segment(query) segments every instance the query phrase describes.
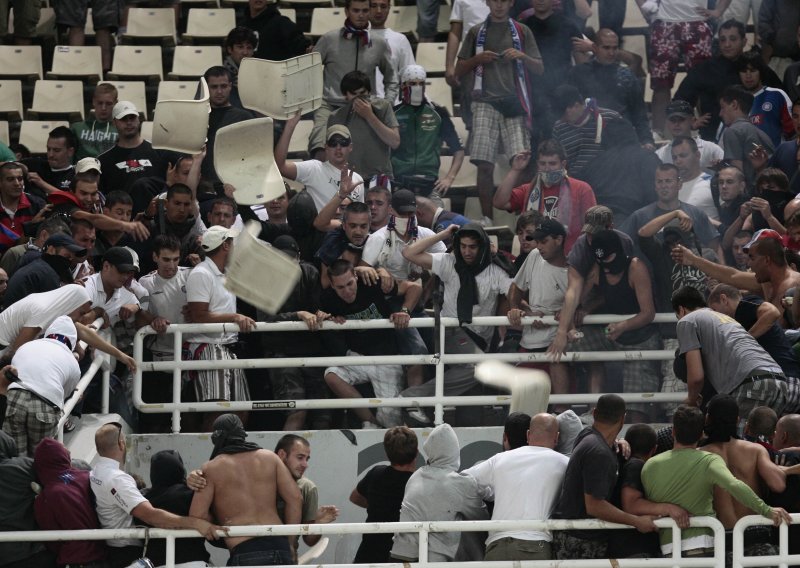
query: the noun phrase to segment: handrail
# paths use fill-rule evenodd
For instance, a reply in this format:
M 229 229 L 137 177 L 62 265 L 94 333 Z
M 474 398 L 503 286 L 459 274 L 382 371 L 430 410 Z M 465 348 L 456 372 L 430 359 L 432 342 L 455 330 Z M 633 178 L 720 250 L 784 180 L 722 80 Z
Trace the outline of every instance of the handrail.
M 110 378 L 110 371 L 108 368 L 102 369 L 110 356 L 97 350 L 95 350 L 90 367 L 86 371 L 82 376 L 77 385 L 72 395 L 64 404 L 62 415 L 57 425 L 57 439 L 62 442 L 64 433 L 63 429 L 64 425 L 69 418 L 72 411 L 78 403 L 99 370 L 103 369 L 103 394 L 101 411 L 106 415 L 109 410 L 109 400 L 108 393 Z M 98 318 L 90 325 L 100 329 L 104 322 L 103 318 Z M 104 339 L 109 340 L 111 335 L 106 329 L 98 332 Z M 87 346 L 86 342 L 80 340 L 78 344 L 80 348 L 85 350 Z
M 377 523 L 352 523 L 240 526 L 230 527 L 227 536 L 337 535 L 344 534 L 407 533 L 419 533 L 419 561 L 416 566 L 434 568 L 445 568 L 454 564 L 428 562 L 427 536 L 432 532 L 468 532 L 518 530 L 563 530 L 632 529 L 632 527 L 593 519 L 563 520 L 552 519 L 545 521 L 528 520 L 480 521 L 444 521 Z M 192 530 L 138 529 L 119 529 L 28 531 L 0 532 L 0 542 L 45 542 L 49 541 L 127 539 L 162 538 L 167 539 L 166 567 L 174 567 L 174 539 L 179 538 L 199 538 L 198 532 Z M 684 568 L 724 568 L 725 562 L 724 527 L 715 517 L 691 517 L 689 526 L 710 528 L 714 534 L 714 558 L 682 558 L 679 546 L 674 547 L 671 558 L 647 559 L 616 559 L 613 564 L 622 568 L 640 567 L 644 564 L 653 568 L 666 568 L 677 566 Z M 459 566 L 532 567 L 539 568 L 552 565 L 552 560 L 542 561 L 460 562 Z M 597 560 L 570 560 L 568 565 L 582 568 L 609 567 L 609 559 Z M 671 518 L 664 518 L 653 521 L 659 528 L 672 529 L 674 542 L 679 542 L 681 530 Z M 396 562 L 379 566 L 408 567 L 408 563 Z M 351 564 L 328 565 L 342 568 Z
M 134 338 L 134 354 L 137 364 L 133 387 L 133 401 L 139 411 L 147 413 L 172 413 L 172 430 L 180 432 L 180 411 L 200 412 L 293 409 L 404 407 L 434 406 L 435 412 L 434 423 L 442 424 L 444 405 L 510 405 L 510 395 L 444 397 L 444 364 L 473 364 L 487 360 L 487 354 L 448 354 L 359 356 L 337 357 L 295 357 L 242 359 L 222 361 L 191 361 L 173 360 L 154 362 L 143 362 L 144 337 L 156 333 L 150 326 L 138 330 Z M 368 365 L 373 364 L 434 365 L 436 369 L 435 395 L 431 397 L 380 399 L 320 399 L 256 401 L 206 402 L 180 403 L 181 372 L 185 370 L 216 369 L 280 368 L 289 366 L 324 367 L 340 365 Z M 627 351 L 567 352 L 561 359 L 565 362 L 620 361 L 644 360 L 663 361 L 674 358 L 672 350 L 633 350 Z M 180 402 L 149 403 L 142 400 L 142 371 L 173 372 L 173 399 Z M 174 353 L 180 357 L 184 333 L 208 333 L 239 332 L 238 325 L 231 323 L 173 324 L 164 332 L 173 334 Z M 394 329 L 394 325 L 387 319 L 375 320 L 349 320 L 341 324 L 325 322 L 320 331 Z M 686 393 L 619 393 L 628 402 L 681 402 Z M 549 361 L 547 353 L 491 353 L 490 358 L 510 363 Z M 309 331 L 304 322 L 258 322 L 252 332 Z M 632 316 L 626 315 L 597 314 L 584 317 L 584 325 L 599 325 L 622 321 Z M 596 401 L 597 394 L 551 395 L 552 403 L 585 403 Z M 508 326 L 509 322 L 506 316 L 474 317 L 472 324 L 479 326 Z M 436 328 L 434 318 L 422 317 L 409 320 L 412 328 Z M 443 335 L 446 328 L 459 327 L 458 318 L 440 318 L 440 345 L 444 345 Z M 559 324 L 551 315 L 543 318 L 527 317 L 522 319 L 524 326 L 539 320 L 551 326 Z M 675 323 L 675 314 L 662 313 L 655 316 L 654 323 Z
M 744 556 L 744 533 L 745 529 L 752 526 L 767 525 L 772 526 L 771 520 L 759 515 L 750 515 L 740 519 L 733 528 L 732 559 L 732 568 L 759 567 L 779 566 L 781 568 L 786 568 L 790 565 L 800 564 L 800 554 L 790 555 L 788 551 L 789 537 L 789 528 L 787 524 L 781 523 L 778 528 L 779 534 L 779 555 L 759 556 Z M 790 515 L 794 524 L 800 521 L 800 514 L 796 513 Z

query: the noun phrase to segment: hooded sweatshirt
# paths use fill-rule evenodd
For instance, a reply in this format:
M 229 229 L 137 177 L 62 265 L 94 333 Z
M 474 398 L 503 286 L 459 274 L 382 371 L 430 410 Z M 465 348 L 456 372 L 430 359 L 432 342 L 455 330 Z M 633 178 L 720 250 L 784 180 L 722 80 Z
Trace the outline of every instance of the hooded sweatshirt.
M 34 501 L 34 512 L 39 528 L 43 530 L 76 530 L 101 528 L 92 502 L 88 471 L 73 469 L 67 447 L 52 438 L 45 438 L 36 447 L 34 455 L 34 469 L 43 489 Z M 104 541 L 90 541 L 47 542 L 46 546 L 57 555 L 57 564 L 85 564 L 104 560 L 106 556 L 106 549 Z
M 38 529 L 34 516 L 34 494 L 30 486 L 35 479 L 32 458 L 19 457 L 15 441 L 7 434 L 0 430 L 0 531 L 30 531 Z M 40 543 L 26 542 L 0 542 L 0 566 L 28 558 L 41 551 L 43 547 Z
M 479 495 L 477 483 L 472 477 L 459 475 L 458 471 L 460 464 L 460 447 L 458 438 L 450 425 L 442 424 L 431 431 L 423 446 L 423 451 L 427 458 L 427 464 L 414 472 L 407 483 L 400 513 L 400 522 L 475 520 L 489 519 L 488 512 Z M 429 534 L 429 553 L 445 557 L 440 561 L 453 561 L 459 545 L 460 534 L 444 532 Z M 394 537 L 394 545 L 391 552 L 393 557 L 404 559 L 417 559 L 419 551 L 417 533 L 397 533 Z
M 185 485 L 186 470 L 180 455 L 176 450 L 163 450 L 158 452 L 151 457 L 150 476 L 152 487 L 145 495 L 153 507 L 159 508 L 181 516 L 188 516 L 194 492 Z M 175 550 L 175 564 L 196 561 L 208 562 L 209 556 L 204 545 L 204 539 L 200 538 L 177 539 Z M 166 563 L 166 541 L 162 539 L 152 539 L 149 544 L 147 555 L 157 567 Z

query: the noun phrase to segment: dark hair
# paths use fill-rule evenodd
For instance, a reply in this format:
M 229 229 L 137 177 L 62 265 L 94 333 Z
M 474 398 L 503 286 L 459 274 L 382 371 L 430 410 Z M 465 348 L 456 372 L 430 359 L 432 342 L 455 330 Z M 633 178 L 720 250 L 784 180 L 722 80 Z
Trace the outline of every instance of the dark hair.
M 365 203 L 358 201 L 353 201 L 344 208 L 343 215 L 343 220 L 346 220 L 349 214 L 360 214 L 365 213 L 369 214 L 369 207 Z
M 10 170 L 14 170 L 18 169 L 24 172 L 26 171 L 24 166 L 18 162 L 14 161 L 9 161 L 0 165 L 0 175 L 4 175 Z
M 406 465 L 416 460 L 418 453 L 418 440 L 416 434 L 409 428 L 405 426 L 397 426 L 387 430 L 384 437 L 384 449 L 389 460 L 392 465 Z
M 230 31 L 226 37 L 224 44 L 225 49 L 232 48 L 235 44 L 246 43 L 250 43 L 255 49 L 258 44 L 258 35 L 251 29 L 244 26 L 237 26 Z
M 752 68 L 759 72 L 761 81 L 765 81 L 769 68 L 760 53 L 752 50 L 745 52 L 734 62 L 734 66 L 737 72 L 741 73 L 749 68 Z
M 36 232 L 37 238 L 43 231 L 47 231 L 48 235 L 61 234 L 71 234 L 70 226 L 68 226 L 64 219 L 59 216 L 54 216 L 46 219 L 38 225 Z M 92 227 L 91 223 L 89 223 Z
M 530 210 L 522 213 L 517 217 L 515 228 L 515 232 L 519 232 L 524 228 L 528 226 L 535 226 L 539 225 L 542 219 L 541 213 L 537 210 Z
M 376 185 L 370 187 L 366 190 L 366 194 L 373 193 L 383 193 L 386 198 L 391 198 L 391 190 L 383 185 Z
M 354 271 L 354 266 L 350 261 L 343 259 L 336 259 L 328 268 L 328 273 L 330 278 L 343 275 Z
M 595 421 L 605 424 L 614 424 L 619 421 L 624 417 L 626 410 L 626 406 L 624 401 L 618 394 L 605 394 L 599 397 L 594 413 L 594 417 Z
M 753 409 L 750 413 L 747 419 L 747 428 L 750 434 L 763 437 L 766 439 L 772 439 L 778 420 L 778 416 L 773 408 L 766 406 L 760 406 Z
M 708 303 L 718 302 L 723 294 L 733 300 L 740 300 L 742 296 L 739 290 L 735 287 L 724 283 L 720 283 L 713 288 L 708 297 Z
M 786 174 L 781 170 L 777 168 L 766 168 L 760 172 L 756 179 L 755 183 L 756 191 L 760 193 L 759 185 L 765 182 L 771 183 L 777 186 L 780 191 L 789 192 L 789 180 Z
M 537 149 L 537 157 L 557 155 L 562 162 L 567 160 L 566 152 L 561 144 L 557 140 L 551 139 L 547 139 L 540 143 Z
M 345 0 L 345 8 L 348 9 L 351 7 L 352 2 L 367 2 L 370 0 Z
M 73 131 L 69 127 L 63 126 L 59 126 L 51 130 L 48 134 L 48 138 L 61 138 L 65 139 L 67 148 L 71 148 L 73 149 L 77 148 L 78 143 L 77 138 Z
M 724 170 L 734 170 L 737 183 L 738 182 L 742 182 L 746 181 L 746 177 L 741 169 L 731 164 L 727 164 L 720 168 L 719 167 L 718 173 Z
M 720 31 L 724 29 L 737 29 L 741 38 L 746 38 L 746 25 L 732 18 L 725 21 L 720 25 L 719 30 Z
M 232 78 L 230 71 L 226 68 L 222 66 L 212 66 L 206 70 L 203 76 L 207 82 L 211 77 L 226 77 L 230 83 Z
M 340 90 L 342 94 L 353 93 L 363 88 L 370 92 L 371 92 L 371 81 L 369 76 L 362 71 L 356 70 L 346 73 L 342 78 L 340 84 Z
M 707 307 L 706 302 L 702 295 L 697 289 L 690 286 L 683 286 L 672 294 L 671 301 L 673 311 L 677 312 L 680 307 L 683 307 L 690 311 L 693 311 L 697 309 Z
M 92 183 L 96 184 L 99 183 L 100 174 L 93 170 L 88 171 L 75 174 L 73 178 L 70 183 L 70 189 L 73 193 L 76 191 L 78 183 L 82 182 L 87 183 Z
M 96 230 L 95 226 L 87 219 L 77 218 L 72 218 L 71 222 L 69 226 L 69 230 L 70 234 L 74 236 L 79 228 L 91 230 Z M 63 217 L 59 216 L 49 218 L 52 219 L 56 219 L 63 220 Z
M 750 250 L 757 253 L 760 256 L 768 258 L 771 262 L 779 267 L 783 267 L 786 266 L 786 262 L 783 243 L 777 239 L 773 238 L 761 238 L 751 245 Z
M 308 441 L 301 436 L 294 434 L 286 434 L 280 438 L 276 445 L 274 452 L 276 453 L 281 450 L 282 450 L 288 455 L 295 444 L 299 442 L 308 448 L 310 445 Z
M 11 143 L 9 146 L 10 150 L 15 154 L 19 154 L 22 159 L 26 158 L 31 157 L 31 153 L 29 149 L 24 144 L 18 143 Z
M 680 405 L 675 411 L 673 415 L 673 431 L 676 442 L 685 445 L 692 445 L 698 442 L 703 434 L 704 420 L 704 416 L 701 410 L 696 407 L 685 405 Z
M 632 424 L 625 435 L 625 439 L 631 447 L 631 455 L 639 457 L 648 455 L 657 445 L 657 435 L 653 427 L 648 424 Z
M 656 171 L 663 172 L 674 172 L 677 178 L 680 179 L 679 169 L 674 164 L 670 163 L 662 163 L 657 166 Z
M 527 445 L 527 432 L 530 428 L 531 416 L 525 413 L 519 412 L 515 412 L 509 414 L 504 423 L 504 433 L 508 442 L 510 449 L 515 449 Z
M 105 207 L 108 208 L 112 207 L 117 204 L 128 205 L 133 205 L 133 200 L 128 192 L 120 190 L 115 190 L 108 193 L 106 197 L 105 203 Z
M 708 403 L 706 411 L 706 418 L 704 430 L 708 437 L 707 443 L 722 443 L 727 442 L 732 438 L 736 437 L 737 433 L 739 413 L 738 405 L 735 399 L 731 396 L 727 394 L 715 394 Z
M 210 205 L 209 212 L 213 211 L 216 206 L 219 205 L 227 206 L 232 208 L 235 216 L 237 209 L 237 203 L 232 199 L 226 196 L 222 196 L 214 199 Z
M 166 196 L 167 200 L 171 199 L 175 194 L 183 194 L 191 196 L 193 195 L 191 188 L 184 184 L 176 183 L 167 189 Z
M 736 103 L 740 111 L 746 115 L 748 115 L 753 104 L 754 96 L 739 85 L 726 87 L 720 96 L 720 100 L 728 104 Z
M 155 237 L 151 249 L 154 254 L 158 255 L 162 250 L 177 251 L 181 251 L 181 243 L 176 236 L 168 234 L 162 234 Z
M 692 152 L 698 152 L 698 147 L 696 141 L 692 138 L 688 136 L 676 136 L 671 143 L 671 147 L 673 148 L 680 145 L 685 143 L 689 145 Z
M 753 232 L 749 230 L 740 230 L 734 235 L 734 239 L 738 239 L 747 238 L 749 242 L 753 235 Z M 798 216 L 797 219 L 797 224 L 800 224 L 800 216 Z M 788 219 L 787 222 L 788 224 Z
M 568 84 L 562 84 L 555 88 L 551 97 L 551 107 L 555 117 L 561 117 L 567 109 L 575 104 L 583 104 L 583 98 L 580 92 L 575 86 Z

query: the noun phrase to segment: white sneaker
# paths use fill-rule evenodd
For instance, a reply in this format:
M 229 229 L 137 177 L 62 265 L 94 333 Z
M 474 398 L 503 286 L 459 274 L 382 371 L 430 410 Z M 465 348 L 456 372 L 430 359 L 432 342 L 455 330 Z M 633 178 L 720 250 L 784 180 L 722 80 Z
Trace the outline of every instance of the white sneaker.
M 363 423 L 362 421 L 362 429 L 380 429 L 381 427 L 377 424 L 373 422 L 368 421 L 364 421 Z
M 428 416 L 422 409 L 418 408 L 411 408 L 407 410 L 408 416 L 414 420 L 424 425 L 428 425 L 433 424 L 431 420 Z

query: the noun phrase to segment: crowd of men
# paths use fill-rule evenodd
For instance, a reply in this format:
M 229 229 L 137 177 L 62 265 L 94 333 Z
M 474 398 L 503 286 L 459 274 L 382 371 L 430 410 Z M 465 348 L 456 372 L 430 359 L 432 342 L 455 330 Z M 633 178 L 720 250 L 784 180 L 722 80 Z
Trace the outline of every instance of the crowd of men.
M 785 514 L 758 499 L 784 493 L 786 473 L 769 465 L 777 447 L 791 448 L 800 398 L 797 327 L 800 323 L 800 184 L 798 180 L 800 117 L 800 4 L 763 0 L 753 14 L 756 44 L 747 49 L 748 1 L 718 0 L 712 9 L 702 0 L 636 0 L 650 27 L 648 70 L 653 101 L 647 113 L 641 57 L 624 49 L 618 2 L 601 3 L 601 30 L 585 29 L 592 6 L 585 0 L 454 0 L 444 62 L 469 137 L 462 141 L 447 109 L 426 95 L 427 70 L 416 64 L 409 39 L 387 27 L 389 0 L 346 0 L 344 25 L 311 42 L 271 1 L 249 0 L 241 24 L 226 34 L 224 64 L 205 71 L 211 104 L 206 148 L 193 156 L 157 149 L 141 135 L 141 111 L 107 82 L 94 87 L 92 118 L 49 132 L 46 156 L 30 156 L 24 147 L 0 147 L 0 421 L 7 440 L 26 461 L 44 450 L 64 454 L 50 443 L 93 348 L 117 359 L 110 395 L 113 409 L 139 432 L 168 432 L 169 415 L 139 414 L 130 402 L 133 334 L 147 324 L 157 332 L 145 340 L 145 360 L 223 362 L 218 368 L 186 371 L 178 387 L 187 402 L 433 396 L 433 370 L 422 365 L 362 364 L 356 357 L 435 354 L 434 334 L 409 324 L 433 306 L 462 325 L 445 331 L 443 349 L 447 354 L 545 353 L 553 394 L 588 391 L 601 397 L 582 418 L 595 424 L 580 435 L 568 463 L 553 452 L 558 440 L 555 418 L 537 414 L 530 423 L 529 445 L 549 450 L 541 476 L 553 486 L 529 501 L 500 489 L 531 456 L 502 455 L 470 469 L 471 482 L 454 479 L 454 434 L 444 429 L 428 440 L 430 464 L 416 472 L 416 438 L 401 425 L 431 426 L 431 415 L 416 402 L 401 407 L 247 413 L 222 419 L 212 414 L 183 413 L 183 430 L 212 432 L 228 450 L 208 463 L 195 487 L 170 514 L 150 504 L 120 470 L 126 450 L 120 426 L 101 428 L 92 491 L 108 485 L 116 497 L 96 495 L 100 526 L 130 526 L 134 517 L 154 526 L 191 527 L 210 537 L 219 525 L 333 520 L 333 509 L 311 505 L 291 444 L 272 454 L 247 445 L 243 428 L 293 431 L 336 427 L 387 428 L 388 467 L 365 476 L 350 498 L 377 521 L 389 510 L 407 519 L 435 520 L 427 486 L 441 484 L 467 517 L 483 515 L 482 501 L 495 497 L 495 513 L 513 518 L 596 517 L 653 532 L 652 517 L 667 514 L 685 526 L 687 515 L 716 513 L 728 528 L 747 510 L 783 519 Z M 305 160 L 289 159 L 301 115 L 277 126 L 274 161 L 284 178 L 303 185 L 259 206 L 242 206 L 213 166 L 218 129 L 259 116 L 242 105 L 237 86 L 238 67 L 246 56 L 282 60 L 316 50 L 324 63 L 322 106 L 315 111 Z M 278 313 L 266 313 L 238 298 L 224 287 L 229 261 L 248 220 L 260 226 L 259 237 L 299 265 L 301 277 Z M 491 534 L 486 558 L 600 557 L 638 542 L 642 554 L 653 554 L 652 542 L 579 532 Z M 649 427 L 630 428 L 632 459 L 619 474 L 613 447 L 625 416 L 629 422 L 674 421 L 674 449 L 657 454 Z M 482 218 L 470 219 L 443 206 L 466 158 L 474 165 Z M 237 562 L 291 560 L 296 549 L 282 539 L 256 543 L 238 537 L 225 539 Z M 658 350 L 675 350 L 675 363 L 635 358 L 619 365 L 568 363 L 564 352 Z M 251 370 L 223 364 L 236 358 L 348 356 L 353 364 Z M 732 438 L 768 407 L 783 441 L 759 451 Z M 414 543 L 402 536 L 394 541 L 367 537 L 356 559 L 414 559 Z M 471 364 L 453 364 L 444 373 L 445 396 L 482 393 Z M 145 372 L 142 391 L 146 403 L 173 402 L 172 373 Z M 686 392 L 684 406 L 667 408 L 600 395 L 606 393 Z M 494 207 L 518 214 L 510 251 L 492 243 Z M 233 323 L 239 332 L 188 333 L 178 353 L 168 326 L 182 323 Z M 111 31 L 123 25 L 121 15 L 94 10 L 97 39 L 110 66 Z M 56 19 L 79 45 L 86 8 L 59 2 Z M 64 425 L 70 430 L 83 414 L 100 410 L 100 381 L 90 386 Z M 26 43 L 35 3 L 15 2 L 15 40 Z M 233 467 L 271 476 L 270 485 L 230 487 Z M 683 532 L 684 550 L 703 556 L 711 546 L 707 533 L 693 529 Z M 302 321 L 305 331 L 251 333 L 257 322 Z M 113 565 L 137 559 L 139 543 L 109 543 Z M 388 319 L 395 329 L 336 330 L 345 320 Z M 431 540 L 433 557 L 456 559 L 457 540 Z M 169 481 L 182 485 L 180 457 L 160 456 Z M 420 6 L 420 41 L 432 39 L 430 6 Z M 507 315 L 509 325 L 497 328 L 473 324 L 473 317 Z M 395 488 L 403 507 L 372 496 L 377 486 Z M 583 325 L 585 314 L 624 316 L 608 325 Z M 736 501 L 710 504 L 711 485 L 727 490 Z M 476 410 L 457 413 L 454 424 L 482 424 Z M 706 424 L 707 450 L 721 459 L 694 450 Z M 675 313 L 679 323 L 654 323 L 655 313 Z M 263 497 L 277 504 L 249 512 L 248 504 Z M 497 160 L 507 160 L 511 169 L 495 183 Z M 753 529 L 751 543 L 762 544 L 772 537 Z M 674 90 L 679 62 L 688 73 Z M 671 539 L 661 534 L 661 552 L 671 551 Z M 757 471 L 737 465 L 752 455 Z M 60 563 L 92 564 L 95 556 Z M 110 343 L 96 333 L 109 328 Z

